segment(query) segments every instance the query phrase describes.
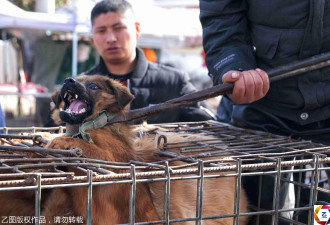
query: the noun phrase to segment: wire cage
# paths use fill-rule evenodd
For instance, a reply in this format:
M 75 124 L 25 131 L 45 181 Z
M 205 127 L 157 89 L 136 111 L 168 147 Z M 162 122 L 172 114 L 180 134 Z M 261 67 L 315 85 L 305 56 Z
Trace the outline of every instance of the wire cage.
M 279 136 L 259 131 L 243 129 L 215 121 L 187 123 L 157 124 L 147 131 L 137 131 L 137 138 L 148 134 L 154 137 L 161 129 L 162 135 L 157 136 L 158 148 L 157 153 L 165 159 L 153 162 L 141 162 L 133 160 L 127 163 L 105 161 L 81 157 L 83 149 L 49 149 L 44 147 L 47 141 L 41 132 L 62 134 L 66 127 L 48 128 L 2 128 L 5 134 L 0 134 L 0 192 L 30 190 L 35 191 L 34 200 L 35 210 L 33 218 L 19 217 L 11 217 L 7 215 L 0 215 L 1 220 L 8 223 L 17 224 L 24 219 L 31 219 L 31 223 L 40 224 L 46 223 L 41 214 L 41 203 L 44 190 L 83 186 L 88 188 L 87 197 L 86 214 L 75 218 L 66 217 L 60 218 L 54 218 L 54 222 L 71 224 L 91 224 L 93 215 L 91 208 L 93 196 L 92 191 L 95 186 L 126 184 L 130 184 L 128 224 L 203 224 L 208 221 L 211 225 L 213 220 L 231 218 L 230 224 L 246 224 L 247 217 L 250 224 L 312 224 L 317 215 L 314 209 L 315 205 L 327 205 L 330 198 L 329 183 L 326 174 L 330 172 L 329 162 L 330 147 L 304 140 L 296 140 L 289 137 Z M 158 182 L 164 185 L 162 215 L 159 221 L 147 221 L 135 222 L 136 184 L 143 183 L 149 184 Z M 204 199 L 206 191 L 204 184 L 207 179 L 215 179 L 220 182 L 227 177 L 232 177 L 235 182 L 232 191 L 234 195 L 232 207 L 226 214 L 207 215 L 203 214 Z M 182 182 L 186 180 L 195 180 L 196 188 L 194 199 L 194 216 L 188 216 L 180 218 L 171 218 L 170 210 L 171 182 Z M 173 134 L 183 137 L 192 134 L 201 137 L 179 142 L 169 142 L 166 134 Z M 242 190 L 246 194 L 249 207 L 247 211 L 242 212 L 240 201 Z M 73 168 L 81 174 L 69 172 L 64 168 Z M 181 165 L 171 166 L 171 162 L 179 161 Z M 180 151 L 171 151 L 175 148 Z

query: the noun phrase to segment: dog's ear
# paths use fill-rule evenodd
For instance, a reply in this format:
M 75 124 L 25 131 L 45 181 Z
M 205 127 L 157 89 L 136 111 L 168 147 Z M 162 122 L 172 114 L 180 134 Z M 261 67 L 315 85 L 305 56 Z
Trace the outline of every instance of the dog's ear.
M 123 86 L 120 82 L 114 81 L 109 81 L 108 79 L 107 83 L 109 87 L 113 92 L 115 96 L 119 106 L 122 109 L 130 103 L 134 98 L 134 97 L 130 92 L 127 87 Z
M 62 97 L 60 96 L 60 92 L 58 91 L 56 91 L 52 94 L 51 99 L 54 104 L 52 107 L 52 109 L 59 109 L 60 107 L 61 102 L 62 104 Z
M 52 95 L 51 98 L 52 102 L 51 103 L 51 117 L 54 121 L 56 125 L 57 124 L 59 125 L 65 123 L 60 119 L 59 114 L 61 110 L 64 106 L 64 102 L 61 96 L 59 91 L 55 91 Z

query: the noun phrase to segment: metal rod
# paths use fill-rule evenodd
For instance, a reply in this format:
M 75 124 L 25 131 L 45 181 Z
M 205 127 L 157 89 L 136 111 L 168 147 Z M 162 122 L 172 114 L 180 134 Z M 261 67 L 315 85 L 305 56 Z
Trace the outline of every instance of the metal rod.
M 297 195 L 296 193 L 297 199 L 295 203 L 295 207 L 298 208 L 300 205 L 301 192 L 302 186 L 300 185 L 296 185 L 298 186 L 297 189 Z M 303 175 L 301 171 L 298 174 L 298 181 L 296 182 L 301 183 L 302 183 L 302 175 Z M 299 214 L 296 214 L 294 219 L 296 220 L 294 221 L 298 221 L 299 217 Z M 304 168 L 303 167 L 305 166 L 301 165 L 299 167 L 300 170 Z M 301 158 L 304 159 L 304 157 Z
M 129 204 L 129 224 L 134 225 L 135 221 L 135 207 L 136 189 L 136 173 L 135 166 L 133 163 L 131 166 L 131 178 L 132 180 L 130 193 Z
M 196 225 L 201 225 L 202 223 L 202 210 L 203 196 L 203 192 L 204 174 L 204 165 L 202 160 L 199 160 L 198 165 L 198 173 L 199 177 L 197 180 L 197 191 L 196 208 Z
M 274 179 L 274 186 L 273 203 L 273 208 L 275 211 L 272 215 L 272 225 L 276 225 L 278 221 L 279 199 L 280 186 L 281 170 L 281 160 L 279 157 L 277 160 L 277 174 L 275 174 Z
M 88 183 L 87 196 L 86 213 L 86 225 L 91 225 L 92 223 L 92 197 L 93 179 L 93 171 L 91 170 L 87 170 L 87 179 Z
M 283 159 L 279 158 L 277 160 L 278 167 L 277 180 L 277 187 L 276 189 L 277 193 L 276 197 L 275 214 L 275 224 L 278 224 L 279 213 L 280 205 L 280 195 L 281 181 L 282 171 L 281 164 L 281 160 Z
M 308 72 L 325 67 L 330 66 L 330 52 L 329 52 L 318 55 L 299 61 L 295 62 L 282 66 L 272 69 L 267 72 L 271 82 L 290 77 L 300 74 Z
M 258 192 L 258 201 L 257 206 L 259 211 L 261 207 L 262 189 L 263 185 L 262 184 L 263 180 L 263 176 L 259 175 L 259 179 Z M 256 225 L 259 225 L 260 221 L 260 217 L 258 214 L 256 220 Z M 261 161 L 264 162 L 264 160 Z
M 159 104 L 130 111 L 124 114 L 118 114 L 107 124 L 130 121 L 139 120 L 149 117 L 174 108 L 187 105 L 221 95 L 231 94 L 234 84 L 232 83 L 224 83 L 212 87 L 176 98 L 167 101 Z M 290 77 L 295 76 L 299 74 L 330 66 L 330 52 L 322 54 L 301 61 L 295 62 L 267 71 L 269 77 L 271 82 Z
M 165 219 L 165 224 L 168 225 L 169 225 L 169 220 L 170 196 L 170 171 L 168 162 L 165 162 L 165 178 L 166 176 L 164 195 L 164 203 L 163 216 L 164 221 Z
M 39 175 L 41 174 L 37 175 L 37 188 L 35 192 L 35 213 L 36 219 L 35 223 L 36 225 L 40 225 L 40 216 L 41 212 L 40 214 L 41 208 L 41 175 Z
M 315 174 L 314 179 L 315 184 L 313 188 L 313 194 L 312 205 L 314 205 L 317 200 L 318 191 L 317 190 L 319 182 L 319 156 L 317 155 L 313 156 L 315 157 L 314 169 L 316 169 L 312 172 Z
M 78 148 L 69 149 L 67 150 L 55 149 L 36 147 L 24 147 L 10 146 L 0 145 L 0 150 L 14 151 L 29 152 L 35 152 L 53 154 L 57 154 L 75 156 L 81 156 L 82 154 L 82 150 Z
M 313 210 L 314 212 L 313 206 L 316 200 L 317 196 L 316 190 L 318 185 L 319 184 L 315 182 L 318 182 L 318 174 L 319 158 L 317 155 L 313 155 L 313 166 L 314 170 L 311 177 L 310 181 L 311 185 L 309 202 L 308 206 L 310 207 L 308 214 L 308 224 L 312 224 L 312 222 L 314 217 Z
M 238 159 L 237 164 L 237 175 L 235 183 L 235 195 L 234 212 L 235 216 L 233 220 L 233 224 L 235 225 L 239 225 L 240 207 L 240 195 L 241 187 L 242 169 L 242 159 Z

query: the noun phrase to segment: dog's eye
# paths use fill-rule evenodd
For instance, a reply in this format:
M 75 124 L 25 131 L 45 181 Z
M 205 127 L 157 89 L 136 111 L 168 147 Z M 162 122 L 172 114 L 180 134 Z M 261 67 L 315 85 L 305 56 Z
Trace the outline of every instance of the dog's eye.
M 94 90 L 100 89 L 96 84 L 92 83 L 90 85 L 89 83 L 89 88 L 93 90 Z

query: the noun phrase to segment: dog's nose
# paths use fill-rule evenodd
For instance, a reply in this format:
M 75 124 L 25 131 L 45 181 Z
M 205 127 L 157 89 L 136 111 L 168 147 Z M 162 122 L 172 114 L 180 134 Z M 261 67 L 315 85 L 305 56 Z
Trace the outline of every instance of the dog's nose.
M 72 78 L 67 78 L 64 80 L 64 84 L 69 84 L 72 83 L 70 84 L 75 83 L 75 80 Z

